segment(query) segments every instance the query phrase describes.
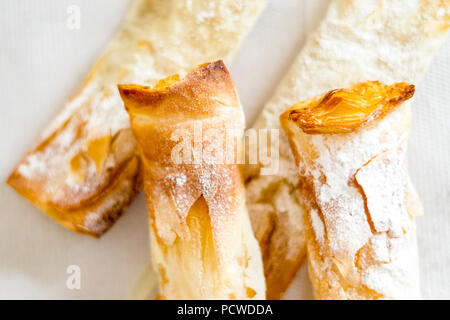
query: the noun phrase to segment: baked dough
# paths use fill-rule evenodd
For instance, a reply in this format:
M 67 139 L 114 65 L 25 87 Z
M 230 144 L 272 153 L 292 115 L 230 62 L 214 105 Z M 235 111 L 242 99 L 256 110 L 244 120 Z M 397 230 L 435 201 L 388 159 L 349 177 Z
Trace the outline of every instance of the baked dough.
M 265 281 L 260 250 L 253 233 L 245 204 L 245 189 L 241 172 L 238 164 L 241 156 L 241 141 L 245 125 L 244 116 L 231 77 L 222 61 L 200 66 L 181 80 L 178 75 L 162 80 L 152 88 L 135 85 L 120 85 L 119 90 L 130 117 L 131 124 L 142 158 L 144 169 L 144 186 L 149 214 L 152 263 L 159 276 L 160 299 L 265 299 Z
M 305 220 L 309 271 L 316 299 L 415 299 L 420 298 L 417 251 L 414 217 L 422 211 L 420 203 L 409 181 L 406 168 L 406 150 L 411 117 L 410 99 L 414 93 L 414 86 L 407 83 L 398 83 L 389 86 L 376 82 L 364 82 L 346 89 L 334 90 L 323 95 L 296 104 L 281 115 L 281 123 L 288 137 L 298 167 L 302 203 L 306 212 Z
M 140 169 L 141 165 L 129 126 L 129 119 L 123 107 L 116 87 L 118 83 L 137 83 L 152 84 L 167 75 L 187 70 L 201 63 L 221 58 L 229 62 L 244 37 L 258 16 L 266 1 L 262 0 L 239 1 L 231 0 L 218 1 L 196 0 L 137 0 L 134 4 L 121 30 L 95 65 L 80 89 L 45 131 L 38 143 L 22 160 L 8 179 L 8 184 L 37 207 L 71 230 L 98 237 L 108 230 L 134 198 L 141 186 Z
M 316 32 L 310 36 L 306 44 L 273 96 L 265 106 L 254 126 L 255 129 L 275 128 L 279 130 L 279 115 L 287 108 L 295 103 L 336 88 L 347 87 L 353 84 L 369 80 L 378 80 L 384 83 L 405 82 L 418 83 L 434 55 L 446 39 L 450 23 L 450 2 L 441 0 L 400 0 L 396 1 L 384 0 L 332 0 L 327 15 Z M 279 151 L 279 169 L 276 174 L 266 175 L 261 174 L 262 164 L 246 166 L 245 174 L 247 191 L 247 201 L 250 217 L 262 250 L 268 289 L 267 296 L 274 299 L 280 298 L 291 282 L 302 263 L 306 252 L 305 231 L 302 208 L 299 204 L 299 192 L 295 166 L 286 136 L 280 131 Z M 267 167 L 273 166 L 270 162 Z

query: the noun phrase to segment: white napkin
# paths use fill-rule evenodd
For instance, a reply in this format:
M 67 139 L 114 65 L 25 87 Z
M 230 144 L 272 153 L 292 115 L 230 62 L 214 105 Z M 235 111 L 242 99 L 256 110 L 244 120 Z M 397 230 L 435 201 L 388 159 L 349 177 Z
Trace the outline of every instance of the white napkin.
M 0 55 L 0 94 L 2 98 L 0 122 L 0 179 L 4 181 L 17 162 L 32 145 L 44 127 L 71 94 L 76 90 L 105 45 L 117 30 L 130 0 L 109 1 L 107 6 L 103 0 L 21 0 L 2 0 L 0 4 L 0 37 L 2 44 Z M 129 297 L 129 289 L 150 261 L 146 209 L 143 195 L 138 196 L 130 208 L 109 232 L 99 240 L 72 233 L 41 213 L 3 183 L 0 187 L 0 298 L 120 299 Z M 450 151 L 450 104 L 448 96 L 450 92 L 450 42 L 446 43 L 418 89 L 414 106 L 414 119 L 409 154 L 410 171 L 425 208 L 425 216 L 417 218 L 421 265 L 422 292 L 425 298 L 450 299 Z M 315 28 L 324 14 L 328 0 L 270 0 L 269 5 L 246 40 L 231 70 L 247 115 L 248 124 L 252 123 L 303 45 L 306 34 Z M 297 299 L 312 298 L 307 272 L 303 267 L 285 298 Z M 70 5 L 78 5 L 81 11 L 81 29 L 72 31 L 66 27 L 67 9 Z M 65 273 L 70 265 L 80 266 L 80 289 L 69 289 L 66 282 L 74 275 Z

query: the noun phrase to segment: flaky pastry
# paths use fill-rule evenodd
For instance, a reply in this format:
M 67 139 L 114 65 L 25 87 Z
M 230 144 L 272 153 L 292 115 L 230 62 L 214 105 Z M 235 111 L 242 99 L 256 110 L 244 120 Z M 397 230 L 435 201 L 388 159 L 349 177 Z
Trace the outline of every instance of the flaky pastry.
M 386 83 L 403 82 L 418 83 L 434 55 L 447 38 L 450 22 L 450 2 L 446 0 L 366 0 L 332 0 L 327 13 L 316 32 L 311 35 L 299 55 L 258 118 L 253 128 L 258 129 L 280 129 L 279 115 L 287 108 L 295 103 L 315 96 L 336 88 L 347 87 L 360 82 L 374 79 Z M 261 173 L 263 168 L 272 166 L 272 162 L 246 166 L 245 175 L 248 200 L 247 204 L 252 223 L 262 250 L 268 289 L 267 294 L 269 298 L 280 298 L 287 289 L 302 264 L 306 252 L 305 227 L 302 222 L 304 214 L 299 203 L 299 189 L 295 166 L 286 135 L 281 132 L 279 142 L 278 172 L 268 175 Z M 291 298 L 295 298 L 296 293 L 292 291 Z
M 245 122 L 239 100 L 230 76 L 222 61 L 200 66 L 182 79 L 178 75 L 162 80 L 152 88 L 135 85 L 120 85 L 119 90 L 130 117 L 131 124 L 142 158 L 144 170 L 144 187 L 149 213 L 152 261 L 154 268 L 158 272 L 161 299 L 265 299 L 265 284 L 260 250 L 252 231 L 245 204 L 245 189 L 239 166 L 241 143 Z
M 407 83 L 385 85 L 378 82 L 364 82 L 345 89 L 334 90 L 325 94 L 296 104 L 282 114 L 280 120 L 289 140 L 298 167 L 301 198 L 305 211 L 306 238 L 310 276 L 317 299 L 414 299 L 420 297 L 419 286 L 417 249 L 414 217 L 423 210 L 409 180 L 406 168 L 406 150 L 411 117 L 410 99 L 414 93 L 414 86 Z

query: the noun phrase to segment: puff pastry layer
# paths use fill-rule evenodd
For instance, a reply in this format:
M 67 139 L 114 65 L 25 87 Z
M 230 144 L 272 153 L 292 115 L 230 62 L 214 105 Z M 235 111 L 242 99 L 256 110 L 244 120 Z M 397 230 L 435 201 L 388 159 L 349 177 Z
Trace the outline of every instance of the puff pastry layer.
M 265 281 L 260 250 L 253 233 L 245 204 L 245 190 L 241 172 L 238 164 L 241 154 L 241 142 L 245 123 L 238 97 L 230 76 L 222 61 L 200 66 L 182 79 L 178 76 L 173 76 L 160 82 L 153 88 L 131 85 L 119 86 L 142 157 L 144 169 L 144 186 L 149 213 L 152 263 L 159 276 L 160 298 L 165 299 L 265 299 Z
M 420 297 L 419 286 L 417 250 L 414 217 L 423 210 L 409 180 L 406 168 L 406 151 L 411 115 L 409 99 L 414 94 L 414 86 L 406 83 L 399 83 L 389 86 L 376 82 L 366 82 L 344 89 L 331 91 L 324 95 L 298 103 L 281 115 L 281 123 L 288 137 L 298 167 L 301 198 L 305 211 L 306 238 L 310 276 L 317 299 L 415 299 Z

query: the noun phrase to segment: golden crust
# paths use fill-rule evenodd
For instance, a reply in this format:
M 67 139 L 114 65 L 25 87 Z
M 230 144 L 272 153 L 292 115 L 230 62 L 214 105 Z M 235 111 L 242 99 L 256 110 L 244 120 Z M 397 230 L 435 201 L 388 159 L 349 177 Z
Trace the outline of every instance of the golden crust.
M 244 119 L 238 97 L 230 76 L 222 61 L 200 66 L 182 79 L 176 75 L 166 79 L 152 88 L 133 85 L 119 85 L 119 90 L 131 119 L 131 126 L 140 150 L 144 167 L 144 188 L 149 211 L 152 261 L 160 280 L 160 295 L 165 299 L 248 299 L 265 297 L 265 288 L 260 251 L 252 232 L 245 205 L 245 191 L 240 170 L 236 162 L 240 154 L 240 141 L 243 135 Z M 235 144 L 231 148 L 225 147 L 223 137 L 235 131 Z M 224 159 L 231 155 L 232 163 L 221 162 L 206 151 L 213 149 L 217 155 L 222 152 Z M 174 152 L 182 143 L 185 148 L 181 151 L 189 153 L 188 158 L 179 159 Z M 195 142 L 201 146 L 201 156 L 195 150 Z
M 321 134 L 348 133 L 369 125 L 378 120 L 382 119 L 405 101 L 409 99 L 413 96 L 415 89 L 414 85 L 407 83 L 396 83 L 392 85 L 384 85 L 377 81 L 370 81 L 357 84 L 347 89 L 338 89 L 332 90 L 321 97 L 310 101 L 297 103 L 282 115 L 282 117 L 287 117 L 298 125 L 306 134 Z
M 218 62 L 200 65 L 193 71 L 187 74 L 185 78 L 181 80 L 179 75 L 173 75 L 156 83 L 153 88 L 147 86 L 133 85 L 118 85 L 122 99 L 129 102 L 125 107 L 128 112 L 132 115 L 135 113 L 146 113 L 148 116 L 165 118 L 165 116 L 174 114 L 178 117 L 184 118 L 201 117 L 212 117 L 216 115 L 221 111 L 215 104 L 220 103 L 227 104 L 228 100 L 235 101 L 238 97 L 228 72 L 222 61 L 216 61 Z M 230 105 L 231 109 L 236 106 Z M 226 94 L 222 94 L 225 90 Z

